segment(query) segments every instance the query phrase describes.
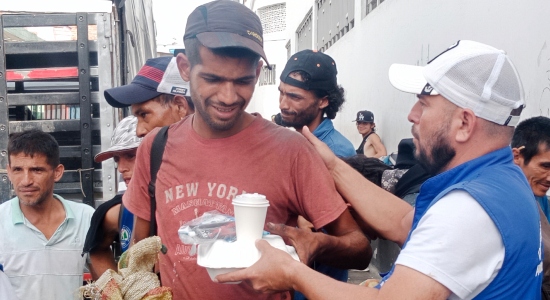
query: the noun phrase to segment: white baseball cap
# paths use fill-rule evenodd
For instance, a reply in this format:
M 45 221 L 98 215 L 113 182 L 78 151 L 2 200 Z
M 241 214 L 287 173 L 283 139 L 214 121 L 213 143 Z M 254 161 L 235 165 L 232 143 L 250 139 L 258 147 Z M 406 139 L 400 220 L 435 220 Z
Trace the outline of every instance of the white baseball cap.
M 127 107 L 131 105 L 146 102 L 162 94 L 166 94 L 190 96 L 189 82 L 184 81 L 181 77 L 177 66 L 177 62 L 175 57 L 164 56 L 166 57 L 160 57 L 148 59 L 145 64 L 134 78 L 130 84 L 125 85 L 108 89 L 104 91 L 104 96 L 106 100 L 111 106 L 119 108 Z
M 391 65 L 389 71 L 389 80 L 394 87 L 402 91 L 422 95 L 441 95 L 459 107 L 471 109 L 476 116 L 501 125 L 514 126 L 519 122 L 519 117 L 525 102 L 522 84 L 516 69 L 505 52 L 481 43 L 465 40 L 460 40 L 430 61 L 426 66 L 420 66 L 397 64 Z
M 163 76 L 157 88 L 157 92 L 168 94 L 179 95 L 190 96 L 189 83 L 183 80 L 180 75 L 177 65 L 176 57 L 173 57 L 170 62 L 167 66 Z

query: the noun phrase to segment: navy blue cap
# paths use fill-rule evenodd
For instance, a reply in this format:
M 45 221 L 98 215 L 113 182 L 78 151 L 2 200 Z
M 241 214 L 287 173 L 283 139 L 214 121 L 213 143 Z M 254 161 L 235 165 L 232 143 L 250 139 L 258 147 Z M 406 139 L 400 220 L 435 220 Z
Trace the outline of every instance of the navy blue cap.
M 372 112 L 365 110 L 364 111 L 360 111 L 357 113 L 356 120 L 352 121 L 355 122 L 367 122 L 371 123 L 374 122 L 374 116 Z
M 164 93 L 157 90 L 164 76 L 166 70 L 172 59 L 170 56 L 148 59 L 145 64 L 134 78 L 130 84 L 105 90 L 104 95 L 106 100 L 111 106 L 119 108 L 127 107 L 133 104 L 141 103 L 150 100 Z

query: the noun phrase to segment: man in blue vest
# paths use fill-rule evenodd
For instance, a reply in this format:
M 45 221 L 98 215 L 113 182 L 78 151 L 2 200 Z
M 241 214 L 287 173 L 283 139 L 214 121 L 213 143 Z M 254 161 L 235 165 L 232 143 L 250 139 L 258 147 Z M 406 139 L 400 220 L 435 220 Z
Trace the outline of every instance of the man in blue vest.
M 425 67 L 393 64 L 389 72 L 390 82 L 400 90 L 416 94 L 418 98 L 409 115 L 418 159 L 429 172 L 436 175 L 423 183 L 414 208 L 369 182 L 330 152 L 327 147 L 304 128 L 303 132 L 321 154 L 334 179 L 339 191 L 365 221 L 381 236 L 403 246 L 394 267 L 376 288 L 346 285 L 318 274 L 261 241 L 256 242 L 263 258 L 250 268 L 216 277 L 220 282 L 246 280 L 256 289 L 266 292 L 291 288 L 301 291 L 311 299 L 540 299 L 542 272 L 542 245 L 539 216 L 531 189 L 520 168 L 514 165 L 512 151 L 509 145 L 524 102 L 523 89 L 516 70 L 504 51 L 474 41 L 459 41 L 429 62 Z M 297 229 L 280 227 L 291 235 Z

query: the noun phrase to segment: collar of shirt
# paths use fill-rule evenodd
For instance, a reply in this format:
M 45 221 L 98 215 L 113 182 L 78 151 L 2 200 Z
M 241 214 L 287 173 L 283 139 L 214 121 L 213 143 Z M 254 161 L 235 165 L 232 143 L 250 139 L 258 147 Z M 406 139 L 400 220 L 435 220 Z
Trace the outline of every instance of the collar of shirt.
M 12 210 L 12 220 L 14 225 L 16 224 L 20 224 L 24 223 L 25 218 L 22 211 L 21 210 L 18 197 L 14 197 L 15 201 L 13 202 L 11 206 Z M 64 199 L 60 196 L 56 194 L 52 195 L 63 204 L 64 209 L 66 213 L 66 219 L 72 219 L 74 218 L 74 214 L 70 207 L 68 206 L 66 202 L 67 200 Z
M 326 118 L 324 118 L 322 122 L 319 125 L 313 132 L 314 135 L 321 140 L 323 140 L 323 137 L 330 133 L 334 128 L 334 127 L 330 119 Z

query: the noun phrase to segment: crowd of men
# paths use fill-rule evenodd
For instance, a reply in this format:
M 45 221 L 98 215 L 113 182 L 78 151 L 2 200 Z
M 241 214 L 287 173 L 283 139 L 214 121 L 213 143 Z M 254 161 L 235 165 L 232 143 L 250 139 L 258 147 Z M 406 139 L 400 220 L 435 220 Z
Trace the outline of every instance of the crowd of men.
M 426 174 L 412 206 L 376 183 L 383 179 L 369 180 L 342 159 L 356 155 L 379 158 L 388 153 L 375 131 L 374 113 L 360 110 L 355 121 L 363 140 L 358 150 L 331 124 L 345 100 L 343 87 L 338 83 L 336 62 L 328 55 L 307 49 L 292 55 L 280 76 L 280 123 L 293 131 L 245 110 L 252 97 L 263 64 L 269 65 L 263 46 L 262 26 L 257 14 L 235 1 L 214 1 L 197 7 L 189 16 L 184 36 L 185 54 L 148 60 L 130 85 L 105 90 L 106 101 L 114 107 L 131 107 L 132 115 L 122 120 L 114 130 L 110 147 L 94 157 L 97 163 L 113 157 L 128 189 L 95 210 L 86 205 L 66 200 L 52 192 L 65 170 L 59 159 L 59 146 L 53 137 L 37 129 L 10 134 L 8 149 L 8 175 L 17 197 L 0 204 L 0 299 L 72 299 L 76 289 L 82 285 L 82 271 L 86 262 L 95 280 L 108 269 L 117 270 L 116 259 L 124 250 L 154 233 L 160 237 L 168 252 L 159 256 L 158 269 L 163 287 L 170 287 L 175 299 L 539 299 L 546 296 L 550 262 L 543 256 L 550 243 L 549 207 L 547 193 L 550 187 L 550 118 L 536 117 L 519 122 L 525 99 L 520 78 L 506 52 L 475 41 L 459 40 L 424 66 L 391 65 L 388 78 L 395 88 L 418 96 L 409 114 L 415 162 Z M 300 261 L 260 240 L 255 244 L 263 256 L 249 268 L 217 276 L 213 283 L 205 269 L 199 266 L 190 245 L 183 244 L 176 233 L 180 225 L 214 209 L 232 215 L 231 199 L 247 191 L 265 195 L 270 202 L 265 229 L 281 236 L 296 249 Z M 366 269 L 373 255 L 370 239 L 378 236 L 402 246 L 392 269 L 375 288 L 347 284 L 347 269 Z M 162 161 L 155 178 L 150 175 L 154 157 Z M 165 146 L 159 154 L 155 143 L 159 135 L 165 135 Z

